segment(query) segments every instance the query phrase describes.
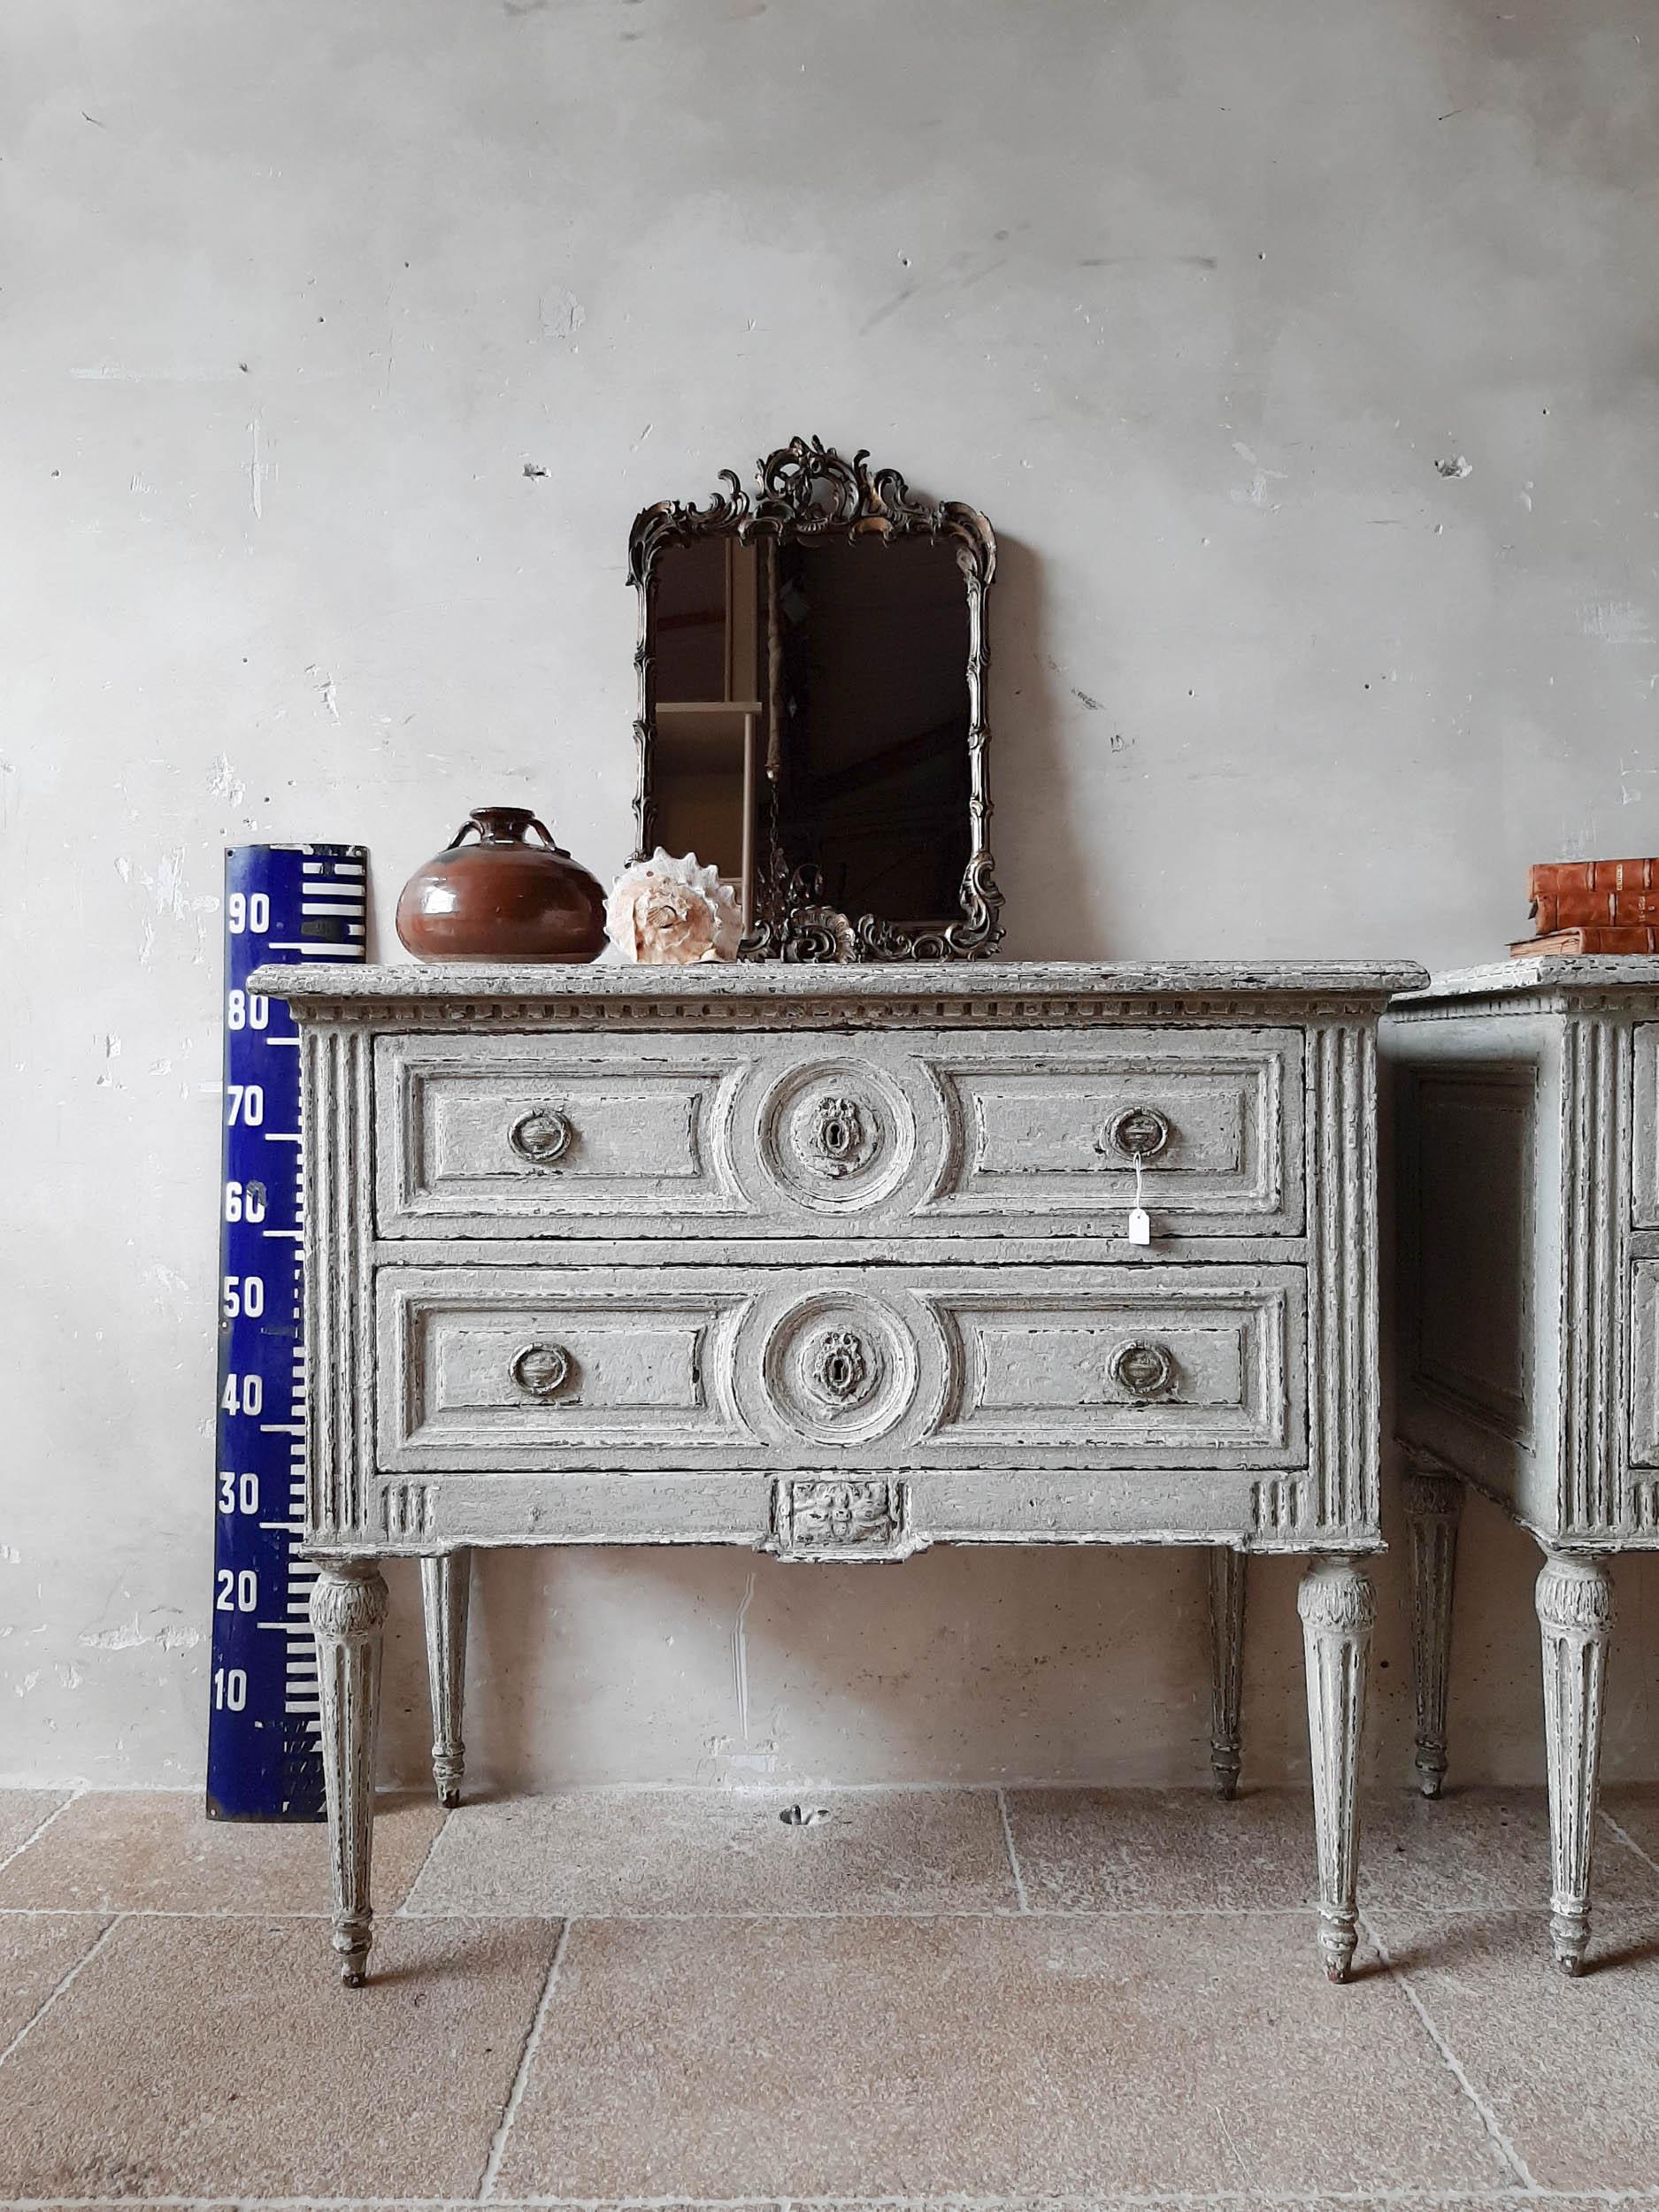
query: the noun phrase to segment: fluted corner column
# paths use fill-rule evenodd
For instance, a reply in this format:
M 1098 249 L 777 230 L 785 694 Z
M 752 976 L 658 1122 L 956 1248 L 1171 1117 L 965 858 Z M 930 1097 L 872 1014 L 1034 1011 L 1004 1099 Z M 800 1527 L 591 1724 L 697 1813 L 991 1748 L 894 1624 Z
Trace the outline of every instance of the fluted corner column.
M 1356 1943 L 1357 1803 L 1358 1759 L 1370 1650 L 1375 1616 L 1375 1595 L 1370 1578 L 1356 1558 L 1337 1556 L 1315 1559 L 1300 1586 L 1297 1602 L 1302 1624 L 1307 1679 L 1319 1898 L 1319 1943 L 1327 1978 L 1338 1983 L 1347 1979 Z
M 439 1804 L 449 1809 L 458 1805 L 465 1759 L 462 1730 L 472 1555 L 468 1548 L 420 1560 L 433 1734 L 432 1751 L 433 1773 Z
M 1556 1964 L 1570 1977 L 1580 1973 L 1588 1939 L 1594 1832 L 1598 1793 L 1600 1743 L 1606 1668 L 1616 1609 L 1611 1576 L 1601 1559 L 1553 1552 L 1547 1555 L 1536 1585 L 1536 1608 L 1540 1626 L 1552 1853 L 1551 1939 Z
M 1449 1475 L 1415 1470 L 1405 1474 L 1402 1487 L 1409 1532 L 1416 1739 L 1415 1763 L 1420 1793 L 1427 1799 L 1439 1798 L 1447 1768 L 1447 1720 L 1455 1556 L 1463 1497 L 1463 1481 Z
M 1246 1555 L 1224 1546 L 1210 1548 L 1208 1624 L 1211 1672 L 1210 1761 L 1219 1794 L 1226 1801 L 1235 1798 L 1241 1768 L 1241 1719 L 1242 1664 L 1246 1589 Z
M 348 1987 L 363 1985 L 372 1939 L 371 1863 L 382 1647 L 388 1605 L 388 1585 L 373 1559 L 338 1559 L 324 1562 L 311 1593 L 310 1612 L 317 1648 L 334 1906 L 333 1944 L 340 1957 L 341 1979 Z

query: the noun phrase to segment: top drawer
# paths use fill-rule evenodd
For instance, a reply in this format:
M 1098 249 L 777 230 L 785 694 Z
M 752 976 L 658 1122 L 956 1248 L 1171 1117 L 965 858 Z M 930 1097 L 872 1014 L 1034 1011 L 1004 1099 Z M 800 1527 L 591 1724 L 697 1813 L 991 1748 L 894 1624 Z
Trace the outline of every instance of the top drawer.
M 1071 1235 L 1122 1241 L 1139 1158 L 1155 1236 L 1299 1236 L 1303 1225 L 1302 1031 L 1151 1028 L 1094 1033 L 640 1034 L 556 1033 L 380 1037 L 375 1046 L 377 1220 L 382 1237 L 687 1236 L 703 1229 L 736 1236 Z

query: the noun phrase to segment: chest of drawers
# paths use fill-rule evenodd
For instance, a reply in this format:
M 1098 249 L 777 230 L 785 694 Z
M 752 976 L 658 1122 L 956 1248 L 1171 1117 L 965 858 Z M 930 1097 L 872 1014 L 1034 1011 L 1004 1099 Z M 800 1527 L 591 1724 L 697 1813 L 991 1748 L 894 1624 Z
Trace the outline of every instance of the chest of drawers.
M 1227 1790 L 1237 1773 L 1241 1556 L 1255 1548 L 1311 1555 L 1303 1589 L 1326 1965 L 1340 1978 L 1354 1950 L 1354 1763 L 1372 1603 L 1361 1561 L 1378 1546 L 1374 1030 L 1386 996 L 1420 974 L 1399 966 L 1136 968 L 1013 964 L 974 967 L 260 971 L 250 987 L 289 999 L 302 1024 L 307 1205 L 308 1498 L 342 1971 L 361 1980 L 370 1938 L 368 1861 L 385 1555 L 423 1559 L 440 1793 L 457 1794 L 468 1558 L 479 1544 L 734 1542 L 801 1562 L 899 1560 L 935 1542 L 1198 1544 L 1212 1551 L 1216 1771 Z M 1127 1233 L 1137 1198 L 1150 1220 L 1146 1243 Z
M 1545 1555 L 1537 1585 L 1552 1826 L 1552 1938 L 1558 1963 L 1576 1974 L 1586 1945 L 1602 1691 L 1614 1610 L 1608 1555 L 1659 1546 L 1659 959 L 1524 960 L 1445 976 L 1396 1004 L 1384 1027 L 1386 1051 L 1397 1067 L 1400 1328 L 1398 1418 L 1412 1541 L 1418 1773 L 1425 1794 L 1437 1796 L 1444 1772 L 1453 1573 L 1463 1484 L 1478 1486 L 1532 1534 Z

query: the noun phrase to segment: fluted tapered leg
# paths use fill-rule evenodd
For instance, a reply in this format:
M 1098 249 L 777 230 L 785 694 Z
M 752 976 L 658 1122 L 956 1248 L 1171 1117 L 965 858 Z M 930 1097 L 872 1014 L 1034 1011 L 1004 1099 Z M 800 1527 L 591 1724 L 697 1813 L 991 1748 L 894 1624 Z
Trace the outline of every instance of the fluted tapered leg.
M 1404 1476 L 1403 1494 L 1409 1529 L 1412 1617 L 1412 1649 L 1416 1717 L 1416 1767 L 1420 1793 L 1431 1799 L 1439 1797 L 1447 1767 L 1447 1717 L 1453 1598 L 1457 1538 L 1463 1498 L 1463 1484 L 1454 1477 L 1414 1471 Z
M 363 1985 L 372 1939 L 371 1865 L 382 1644 L 388 1602 L 387 1585 L 373 1560 L 330 1560 L 320 1569 L 309 1607 L 317 1647 L 334 1905 L 333 1946 L 340 1956 L 341 1979 L 350 1987 Z
M 1229 1801 L 1236 1795 L 1241 1764 L 1241 1732 L 1242 1659 L 1246 1589 L 1245 1555 L 1224 1547 L 1211 1547 L 1210 1555 L 1208 1622 L 1211 1667 L 1210 1760 L 1219 1793 Z
M 1299 1588 L 1298 1602 L 1304 1636 L 1319 1894 L 1319 1943 L 1327 1978 L 1339 1983 L 1348 1977 L 1356 1941 L 1357 1795 L 1358 1755 L 1376 1599 L 1370 1579 L 1355 1559 L 1337 1557 L 1314 1560 Z
M 1568 1976 L 1579 1973 L 1588 1939 L 1594 1832 L 1598 1793 L 1600 1740 L 1606 1666 L 1615 1613 L 1613 1586 L 1608 1569 L 1600 1559 L 1561 1554 L 1548 1554 L 1536 1586 L 1536 1608 L 1540 1625 L 1552 1852 L 1551 1938 L 1556 1962 Z
M 458 1804 L 465 1756 L 462 1731 L 472 1554 L 465 1549 L 420 1560 L 433 1731 L 432 1757 L 434 1779 L 440 1805 L 451 1808 Z

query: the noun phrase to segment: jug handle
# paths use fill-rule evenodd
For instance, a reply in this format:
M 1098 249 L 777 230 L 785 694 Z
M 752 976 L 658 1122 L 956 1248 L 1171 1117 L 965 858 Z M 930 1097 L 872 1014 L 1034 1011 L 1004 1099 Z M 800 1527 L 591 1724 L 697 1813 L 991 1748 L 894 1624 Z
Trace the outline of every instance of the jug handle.
M 448 851 L 455 849 L 463 844 L 469 831 L 477 831 L 479 826 L 470 818 L 461 826 L 448 842 L 444 849 Z
M 571 857 L 567 849 L 558 845 L 555 838 L 539 818 L 533 818 L 529 826 L 540 833 L 549 850 L 557 856 L 566 858 Z

